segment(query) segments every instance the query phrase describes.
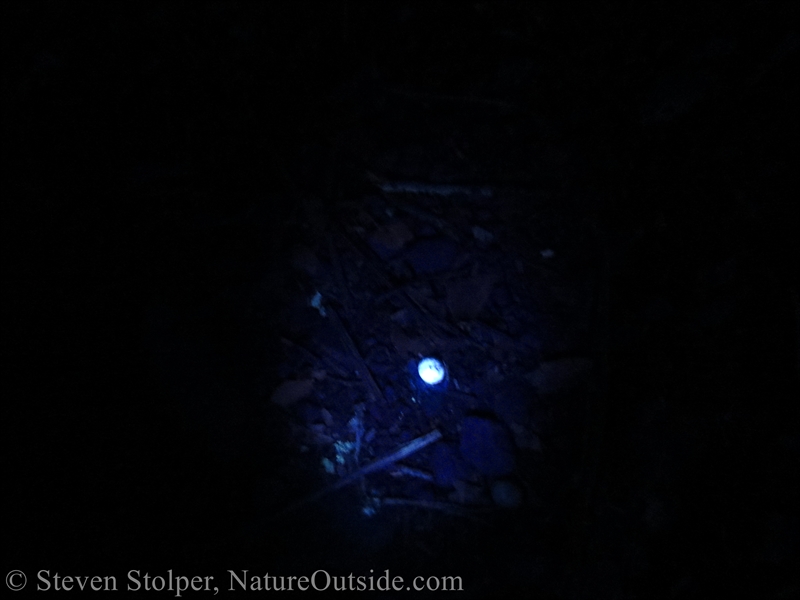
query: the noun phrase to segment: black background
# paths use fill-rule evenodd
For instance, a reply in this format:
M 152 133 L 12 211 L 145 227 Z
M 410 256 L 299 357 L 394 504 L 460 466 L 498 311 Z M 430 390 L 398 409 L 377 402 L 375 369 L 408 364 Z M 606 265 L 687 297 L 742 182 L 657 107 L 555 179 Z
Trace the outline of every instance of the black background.
M 6 569 L 102 575 L 113 569 L 188 570 L 223 573 L 224 569 L 316 569 L 332 564 L 342 540 L 260 526 L 256 491 L 284 459 L 284 431 L 262 415 L 263 396 L 278 383 L 276 321 L 291 231 L 285 227 L 297 188 L 318 193 L 327 174 L 309 148 L 328 148 L 336 135 L 356 122 L 376 91 L 394 87 L 443 95 L 483 95 L 525 106 L 521 120 L 544 114 L 581 157 L 583 183 L 601 198 L 591 213 L 615 249 L 611 288 L 617 317 L 658 289 L 686 314 L 703 311 L 694 288 L 697 269 L 737 256 L 736 289 L 721 288 L 720 297 L 744 298 L 733 318 L 709 335 L 692 326 L 651 328 L 635 346 L 620 344 L 611 359 L 601 486 L 622 497 L 641 486 L 643 465 L 636 462 L 637 396 L 658 377 L 679 381 L 670 433 L 655 442 L 690 466 L 681 478 L 674 523 L 645 551 L 650 568 L 634 582 L 623 575 L 608 587 L 571 587 L 572 566 L 602 559 L 633 564 L 614 536 L 590 529 L 581 543 L 549 558 L 550 593 L 564 597 L 672 597 L 743 589 L 765 598 L 797 591 L 798 525 L 798 307 L 795 149 L 797 138 L 797 21 L 790 4 L 710 3 L 686 9 L 668 3 L 537 6 L 526 3 L 24 3 L 3 5 L 3 375 Z M 201 331 L 185 333 L 200 353 L 166 374 L 158 368 L 158 353 L 192 354 L 168 347 L 150 333 L 161 301 L 190 311 L 218 290 L 228 290 Z M 480 541 L 486 554 L 514 555 L 500 534 Z M 480 590 L 501 589 L 500 569 L 488 561 Z M 431 560 L 456 572 L 470 562 L 454 555 Z M 359 177 L 342 166 L 342 186 Z M 390 555 L 388 568 L 402 570 L 405 564 Z M 679 82 L 659 97 L 662 80 Z

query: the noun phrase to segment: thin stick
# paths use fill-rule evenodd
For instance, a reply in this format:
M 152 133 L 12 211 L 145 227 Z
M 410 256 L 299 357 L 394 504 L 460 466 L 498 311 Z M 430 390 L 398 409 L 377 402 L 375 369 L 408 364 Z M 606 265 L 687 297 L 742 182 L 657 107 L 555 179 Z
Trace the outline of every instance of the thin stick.
M 368 474 L 382 470 L 431 444 L 441 439 L 442 435 L 438 430 L 434 430 L 429 433 L 417 438 L 406 444 L 390 455 L 372 462 L 335 483 L 320 490 L 291 505 L 277 514 L 274 519 L 279 518 L 301 507 L 315 502 L 328 494 L 346 487 L 359 480 Z
M 469 507 L 451 503 L 426 500 L 414 500 L 402 498 L 384 498 L 380 499 L 380 506 L 407 506 L 429 510 L 441 511 L 453 516 L 464 517 L 478 523 L 487 524 L 487 521 L 480 517 L 497 511 L 496 507 L 492 506 L 485 506 Z
M 375 400 L 381 400 L 385 401 L 382 391 L 375 381 L 365 361 L 356 347 L 349 333 L 336 312 L 333 307 L 329 307 L 328 311 L 332 321 L 349 352 L 358 365 L 360 376 L 369 389 Z
M 398 466 L 389 473 L 394 477 L 408 476 L 428 481 L 434 481 L 434 477 L 429 472 L 404 465 L 396 465 Z
M 349 289 L 347 285 L 339 255 L 336 249 L 333 237 L 330 233 L 327 237 L 328 250 L 330 258 L 334 268 L 334 275 L 339 294 L 339 299 L 343 306 L 345 311 L 349 312 L 351 306 Z
M 479 196 L 488 198 L 493 196 L 493 190 L 489 187 L 485 187 L 439 184 L 431 184 L 420 182 L 394 182 L 382 181 L 378 182 L 372 181 L 385 193 L 419 194 L 446 197 L 454 195 Z M 408 205 L 400 205 L 401 209 L 420 218 L 441 226 L 443 222 Z

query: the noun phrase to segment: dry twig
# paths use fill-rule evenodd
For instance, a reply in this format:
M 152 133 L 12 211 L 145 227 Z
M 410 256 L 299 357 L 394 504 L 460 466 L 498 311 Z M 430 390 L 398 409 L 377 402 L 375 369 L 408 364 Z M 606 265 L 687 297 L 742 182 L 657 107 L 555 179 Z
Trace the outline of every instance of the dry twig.
M 401 447 L 392 454 L 366 465 L 335 483 L 296 502 L 274 516 L 273 520 L 279 518 L 297 509 L 312 503 L 333 492 L 353 484 L 368 474 L 383 470 L 395 463 L 405 458 L 440 439 L 442 435 L 438 430 L 434 430 L 429 433 L 415 439 Z
M 334 309 L 331 306 L 328 310 L 330 317 L 342 340 L 352 357 L 356 362 L 358 366 L 360 376 L 369 389 L 374 400 L 381 400 L 385 401 L 382 391 L 375 381 L 366 363 L 357 348 L 343 323 Z

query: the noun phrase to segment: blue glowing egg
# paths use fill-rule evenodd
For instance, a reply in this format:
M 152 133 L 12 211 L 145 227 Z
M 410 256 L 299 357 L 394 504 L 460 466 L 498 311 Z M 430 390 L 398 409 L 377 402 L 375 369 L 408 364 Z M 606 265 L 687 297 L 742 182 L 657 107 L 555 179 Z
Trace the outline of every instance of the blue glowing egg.
M 443 381 L 446 373 L 444 365 L 436 359 L 432 358 L 425 358 L 420 361 L 417 369 L 420 377 L 423 381 L 429 385 L 436 385 Z

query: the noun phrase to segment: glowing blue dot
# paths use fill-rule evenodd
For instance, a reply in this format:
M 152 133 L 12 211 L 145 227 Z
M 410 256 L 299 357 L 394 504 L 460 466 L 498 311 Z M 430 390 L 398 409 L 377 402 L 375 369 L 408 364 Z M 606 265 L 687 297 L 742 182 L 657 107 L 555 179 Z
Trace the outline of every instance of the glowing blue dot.
M 441 362 L 433 358 L 425 358 L 418 364 L 418 372 L 421 379 L 430 385 L 435 385 L 441 382 L 445 376 L 445 368 Z

